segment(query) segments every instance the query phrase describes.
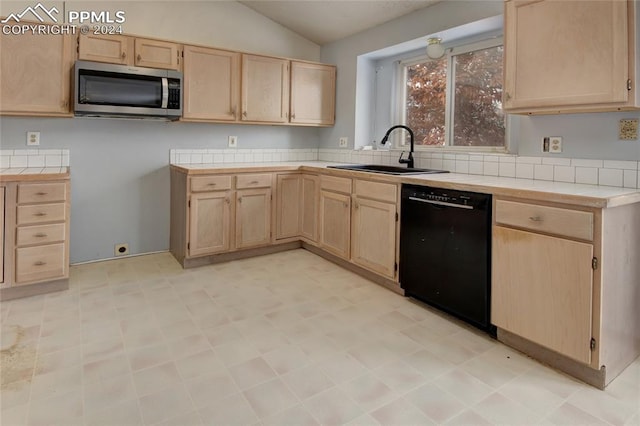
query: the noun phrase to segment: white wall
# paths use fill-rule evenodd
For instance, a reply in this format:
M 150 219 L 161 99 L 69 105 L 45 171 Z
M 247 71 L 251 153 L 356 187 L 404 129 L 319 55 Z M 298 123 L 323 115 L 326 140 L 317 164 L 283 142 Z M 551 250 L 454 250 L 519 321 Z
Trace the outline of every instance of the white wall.
M 169 149 L 174 148 L 226 148 L 228 135 L 238 135 L 238 148 L 315 148 L 318 144 L 318 130 L 314 128 L 190 123 L 169 123 L 150 121 L 74 118 L 24 118 L 0 116 L 0 149 L 25 149 L 25 131 L 41 131 L 41 149 L 70 148 L 72 200 L 71 223 L 71 263 L 113 257 L 114 243 L 129 242 L 131 253 L 142 253 L 169 249 Z M 210 45 L 237 50 L 311 60 L 319 60 L 320 47 L 236 2 L 200 2 L 178 1 L 130 2 L 68 2 L 66 8 L 101 10 L 107 5 L 109 10 L 126 10 L 125 32 L 129 33 Z M 34 2 L 4 2 L 0 3 L 0 15 L 19 11 Z M 61 2 L 46 2 L 47 7 Z
M 337 88 L 336 124 L 333 128 L 321 130 L 321 148 L 337 148 L 339 136 L 349 136 L 350 147 L 365 145 L 380 139 L 391 123 L 391 100 L 394 74 L 391 63 L 383 61 L 373 63 L 359 56 L 435 34 L 502 13 L 503 1 L 446 1 L 347 38 L 322 47 L 321 60 L 338 65 Z M 640 141 L 618 141 L 618 121 L 623 118 L 640 118 L 640 112 L 629 112 L 551 115 L 539 116 L 512 116 L 510 123 L 510 136 L 514 153 L 527 156 L 541 156 L 541 139 L 545 136 L 563 136 L 563 154 L 545 154 L 543 156 L 619 160 L 640 160 Z M 374 87 L 376 88 L 377 106 L 372 108 Z M 371 71 L 381 64 L 385 65 L 376 73 Z

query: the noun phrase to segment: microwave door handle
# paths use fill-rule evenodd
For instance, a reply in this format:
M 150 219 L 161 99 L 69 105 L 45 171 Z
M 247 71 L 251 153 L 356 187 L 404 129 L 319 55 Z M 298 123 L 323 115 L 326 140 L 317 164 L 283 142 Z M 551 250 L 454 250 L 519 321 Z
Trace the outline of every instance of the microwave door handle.
M 162 99 L 161 108 L 166 109 L 168 105 L 168 97 L 169 93 L 168 82 L 168 78 L 164 77 L 162 77 Z

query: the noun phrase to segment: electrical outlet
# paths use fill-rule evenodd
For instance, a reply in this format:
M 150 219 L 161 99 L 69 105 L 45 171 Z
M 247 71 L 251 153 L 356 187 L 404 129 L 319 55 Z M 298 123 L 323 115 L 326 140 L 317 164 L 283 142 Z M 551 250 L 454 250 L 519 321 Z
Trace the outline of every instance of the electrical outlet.
M 30 131 L 28 132 L 27 133 L 27 146 L 39 146 L 40 144 L 40 132 Z
M 122 243 L 120 244 L 116 244 L 114 249 L 114 253 L 116 257 L 118 256 L 122 256 L 130 254 L 129 253 L 129 248 L 127 243 Z
M 344 148 L 348 146 L 348 137 L 340 137 L 339 142 L 339 147 Z
M 232 148 L 236 148 L 237 147 L 238 137 L 236 136 L 229 136 L 228 139 L 228 147 Z
M 562 151 L 562 137 L 557 136 L 555 137 L 550 137 L 549 140 L 549 152 L 552 153 L 561 153 Z
M 619 140 L 638 140 L 638 119 L 621 119 L 619 122 Z

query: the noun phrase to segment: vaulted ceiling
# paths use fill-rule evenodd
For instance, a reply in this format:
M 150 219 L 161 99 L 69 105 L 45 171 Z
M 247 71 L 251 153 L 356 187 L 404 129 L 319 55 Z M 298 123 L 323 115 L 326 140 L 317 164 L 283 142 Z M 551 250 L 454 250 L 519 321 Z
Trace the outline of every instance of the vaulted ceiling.
M 327 44 L 423 8 L 438 2 L 439 0 L 298 0 L 281 1 L 261 0 L 240 0 L 239 2 L 248 7 L 306 38 L 320 45 Z

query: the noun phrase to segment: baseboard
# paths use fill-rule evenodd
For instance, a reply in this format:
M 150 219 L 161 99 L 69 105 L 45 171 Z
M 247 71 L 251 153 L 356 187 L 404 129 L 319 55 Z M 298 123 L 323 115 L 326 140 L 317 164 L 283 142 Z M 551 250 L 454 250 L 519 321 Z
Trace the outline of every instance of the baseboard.
M 236 260 L 274 253 L 300 248 L 302 244 L 299 240 L 287 243 L 267 246 L 224 253 L 205 256 L 194 258 L 185 258 L 181 263 L 184 269 Z
M 48 282 L 25 285 L 9 287 L 0 289 L 0 301 L 5 301 L 37 295 L 59 291 L 66 290 L 70 287 L 68 278 Z
M 561 371 L 599 389 L 604 389 L 607 384 L 606 377 L 606 369 L 603 365 L 601 369 L 597 370 L 563 355 L 539 345 L 505 330 L 498 328 L 497 333 L 497 339 L 503 343 L 520 351 L 528 355 L 542 363 Z

